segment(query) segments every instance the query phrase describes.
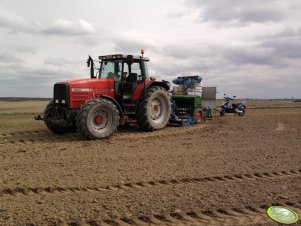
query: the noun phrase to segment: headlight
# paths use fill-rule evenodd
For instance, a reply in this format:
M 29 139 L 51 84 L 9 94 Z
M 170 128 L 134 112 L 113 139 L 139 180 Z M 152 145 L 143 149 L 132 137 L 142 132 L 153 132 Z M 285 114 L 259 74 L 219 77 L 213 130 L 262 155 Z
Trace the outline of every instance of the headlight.
M 57 99 L 55 99 L 55 103 L 59 103 L 59 100 Z
M 65 104 L 65 100 L 62 100 L 61 103 L 64 104 Z

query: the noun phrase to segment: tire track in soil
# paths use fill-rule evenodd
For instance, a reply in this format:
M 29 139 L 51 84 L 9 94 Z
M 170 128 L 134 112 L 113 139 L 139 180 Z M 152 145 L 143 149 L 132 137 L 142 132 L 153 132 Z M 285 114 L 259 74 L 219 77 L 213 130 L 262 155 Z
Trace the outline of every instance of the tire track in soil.
M 50 132 L 47 130 L 30 130 L 26 131 L 26 130 L 24 131 L 19 131 L 15 132 L 3 133 L 0 134 L 0 137 L 5 137 L 3 138 L 15 136 L 30 135 L 34 135 L 48 133 Z
M 24 145 L 29 144 L 33 144 L 36 142 L 43 142 L 47 143 L 51 142 L 68 142 L 79 141 L 80 137 L 80 134 L 75 133 L 71 134 L 71 133 L 64 135 L 66 136 L 62 135 L 54 134 L 48 130 L 37 130 L 35 131 L 21 131 L 17 132 L 5 133 L 0 134 L 0 143 L 5 144 L 11 143 L 12 144 L 22 144 Z
M 259 206 L 251 206 L 253 205 L 239 207 L 235 207 L 227 209 L 219 208 L 221 209 L 208 209 L 197 211 L 189 210 L 191 211 L 186 212 L 179 210 L 173 212 L 150 215 L 140 215 L 140 216 L 131 218 L 123 217 L 116 219 L 99 219 L 95 220 L 93 219 L 69 222 L 66 220 L 60 220 L 60 222 L 52 222 L 51 225 L 58 226 L 123 226 L 136 225 L 140 226 L 153 225 L 171 225 L 175 226 L 186 225 L 192 225 L 196 226 L 207 225 L 249 225 L 270 223 L 274 222 L 266 215 L 266 209 L 271 206 L 276 205 L 282 205 L 290 207 L 298 213 L 301 213 L 301 200 L 296 202 L 274 203 L 268 204 L 263 204 Z M 299 224 L 301 221 L 299 218 Z
M 202 135 L 206 136 L 215 134 L 220 135 L 220 132 L 217 125 L 209 125 L 198 125 L 183 127 L 175 127 L 170 130 L 163 130 L 152 132 L 143 132 L 135 130 L 134 133 L 130 130 L 124 132 L 122 131 L 113 135 L 111 138 L 105 139 L 102 141 L 118 141 L 143 139 L 154 138 L 162 138 L 166 137 L 179 135 L 184 134 L 193 134 L 196 132 L 202 132 Z M 44 143 L 53 142 L 80 142 L 85 141 L 79 133 L 71 133 L 64 135 L 56 135 L 46 130 L 38 130 L 36 131 L 24 131 L 8 133 L 4 133 L 0 134 L 0 143 L 5 144 L 11 143 L 14 144 L 32 144 L 36 142 L 46 142 Z M 97 141 L 90 141 L 93 142 L 99 142 Z
M 219 176 L 204 177 L 194 178 L 189 178 L 165 180 L 152 181 L 125 183 L 121 183 L 113 185 L 109 185 L 102 187 L 28 187 L 6 188 L 0 190 L 0 198 L 6 195 L 10 196 L 23 195 L 35 195 L 50 194 L 56 192 L 62 193 L 67 192 L 97 192 L 111 190 L 141 189 L 145 188 L 154 187 L 169 187 L 178 185 L 189 184 L 211 183 L 220 182 L 237 182 L 249 180 L 258 180 L 277 179 L 293 177 L 301 177 L 301 169 L 297 170 L 292 170 L 277 172 L 268 173 L 266 172 L 262 173 L 244 174 L 238 174 Z
M 115 133 L 117 134 L 112 137 L 112 140 L 129 140 L 134 139 L 132 140 L 147 138 L 165 137 L 177 135 L 186 134 L 191 134 L 197 131 L 208 132 L 214 132 L 218 133 L 217 126 L 206 124 L 208 125 L 199 125 L 180 127 L 173 127 L 172 130 L 161 130 L 153 132 L 143 132 L 125 133 L 126 134 L 120 133 Z

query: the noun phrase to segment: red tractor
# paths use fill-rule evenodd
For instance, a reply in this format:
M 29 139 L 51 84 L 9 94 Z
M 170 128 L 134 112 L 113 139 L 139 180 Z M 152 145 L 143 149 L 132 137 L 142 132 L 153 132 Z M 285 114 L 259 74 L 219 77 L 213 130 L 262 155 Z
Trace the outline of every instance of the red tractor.
M 147 65 L 150 59 L 144 57 L 141 50 L 142 56 L 138 56 L 118 54 L 113 55 L 99 56 L 100 66 L 95 76 L 93 59 L 89 56 L 87 63 L 90 68 L 92 78 L 86 79 L 71 80 L 54 84 L 54 93 L 53 98 L 47 106 L 44 112 L 44 116 L 37 116 L 36 119 L 44 120 L 45 124 L 52 132 L 60 134 L 79 130 L 86 139 L 100 139 L 110 137 L 117 129 L 118 125 L 124 125 L 128 123 L 137 123 L 140 129 L 147 131 L 159 130 L 165 127 L 169 120 L 171 112 L 171 105 L 168 91 L 170 87 L 170 83 L 165 81 L 156 81 L 153 77 L 149 77 Z

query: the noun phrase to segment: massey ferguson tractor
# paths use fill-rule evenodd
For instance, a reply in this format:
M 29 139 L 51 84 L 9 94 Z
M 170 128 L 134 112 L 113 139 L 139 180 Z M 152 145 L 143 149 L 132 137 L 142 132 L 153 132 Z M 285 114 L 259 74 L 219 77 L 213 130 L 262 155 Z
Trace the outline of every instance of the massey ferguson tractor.
M 128 123 L 137 123 L 140 129 L 147 131 L 151 131 L 163 129 L 168 123 L 171 113 L 171 103 L 168 94 L 170 87 L 170 83 L 163 81 L 156 81 L 155 78 L 149 76 L 147 65 L 150 59 L 143 57 L 143 50 L 141 50 L 141 56 L 126 55 L 120 54 L 99 56 L 100 66 L 94 74 L 95 67 L 93 59 L 89 56 L 87 63 L 90 68 L 90 79 L 85 79 L 71 80 L 64 82 L 59 82 L 54 84 L 54 91 L 53 98 L 47 106 L 42 117 L 41 115 L 36 116 L 36 120 L 43 120 L 48 128 L 54 133 L 60 134 L 79 130 L 85 138 L 90 140 L 108 138 L 116 131 L 119 125 L 124 125 Z

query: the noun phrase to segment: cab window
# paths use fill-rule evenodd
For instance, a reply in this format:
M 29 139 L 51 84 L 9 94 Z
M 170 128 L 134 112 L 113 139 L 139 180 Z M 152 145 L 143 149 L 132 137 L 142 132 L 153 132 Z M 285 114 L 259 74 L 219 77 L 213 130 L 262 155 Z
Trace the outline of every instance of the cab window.
M 116 81 L 120 80 L 121 76 L 122 65 L 120 62 L 112 61 L 103 61 L 101 65 L 99 76 L 99 78 L 104 78 L 113 79 Z
M 147 79 L 151 78 L 150 77 L 148 71 L 148 62 L 146 61 L 142 62 L 144 63 L 145 77 Z
M 131 74 L 135 74 L 135 77 L 137 81 L 141 81 L 142 80 L 142 76 L 140 64 L 139 62 L 133 62 L 131 65 Z

